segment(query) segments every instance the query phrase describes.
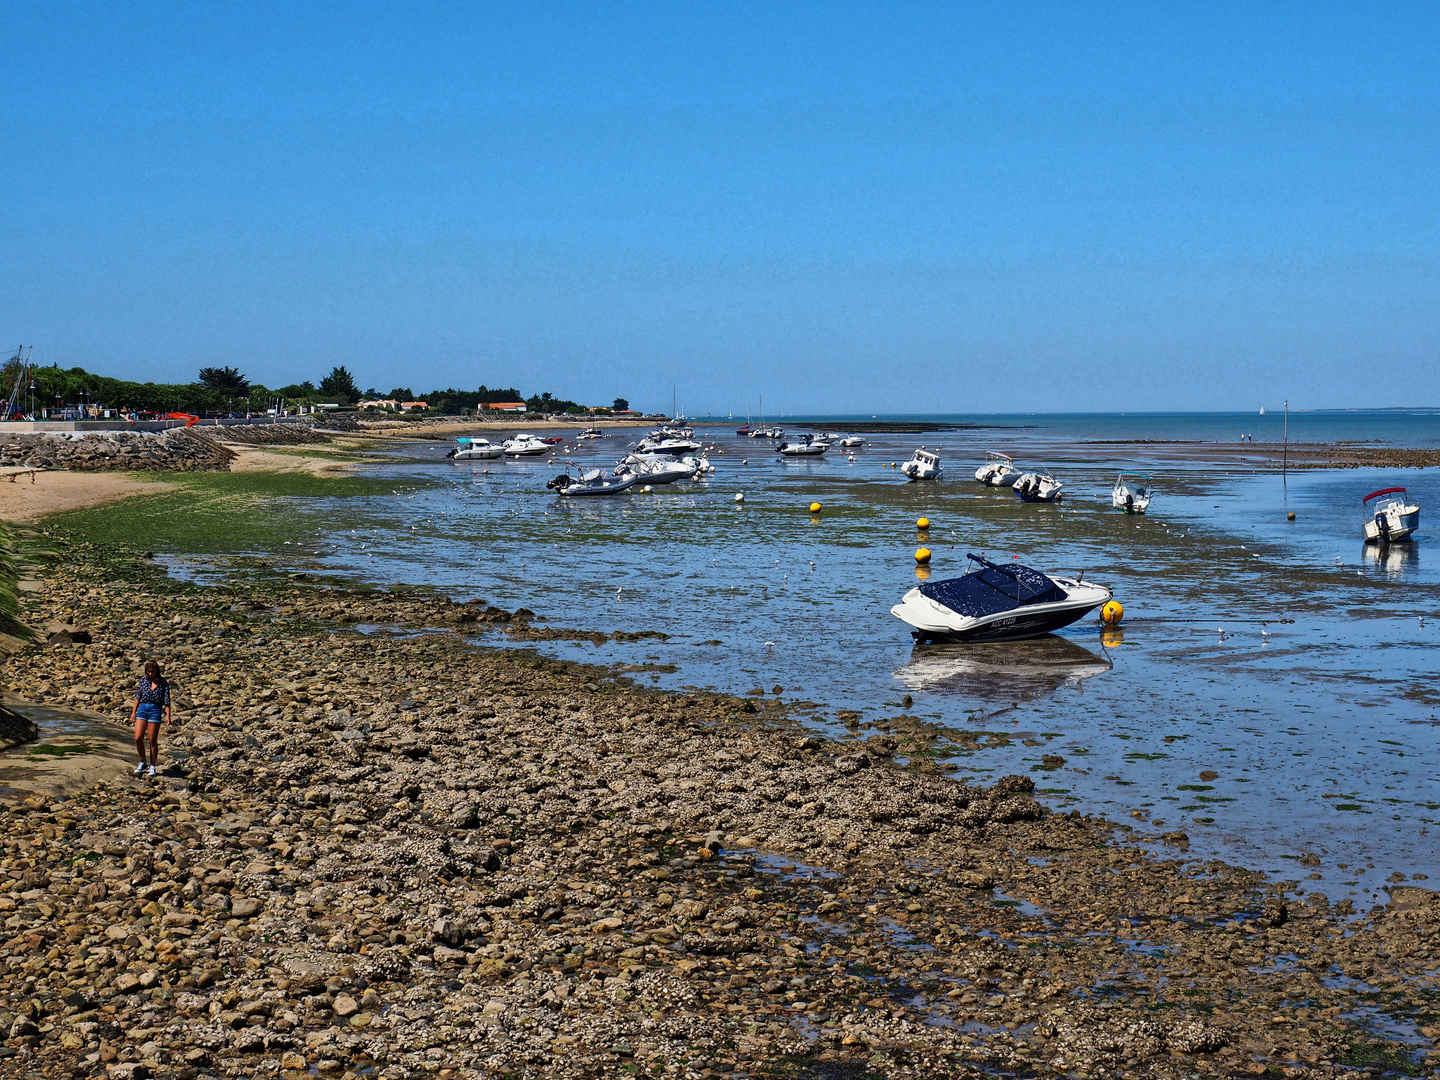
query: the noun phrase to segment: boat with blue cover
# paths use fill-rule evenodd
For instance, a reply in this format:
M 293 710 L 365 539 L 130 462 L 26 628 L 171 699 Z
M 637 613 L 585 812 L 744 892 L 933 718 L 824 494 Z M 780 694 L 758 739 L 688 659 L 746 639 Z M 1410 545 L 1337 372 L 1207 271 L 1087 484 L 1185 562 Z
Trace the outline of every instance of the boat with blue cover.
M 1070 625 L 1112 598 L 1111 590 L 1076 579 L 1054 578 L 1017 562 L 999 565 L 971 552 L 968 557 L 979 566 L 958 578 L 926 583 L 908 591 L 891 613 L 913 627 L 916 641 L 947 641 L 970 642 L 1015 640 L 1043 635 Z

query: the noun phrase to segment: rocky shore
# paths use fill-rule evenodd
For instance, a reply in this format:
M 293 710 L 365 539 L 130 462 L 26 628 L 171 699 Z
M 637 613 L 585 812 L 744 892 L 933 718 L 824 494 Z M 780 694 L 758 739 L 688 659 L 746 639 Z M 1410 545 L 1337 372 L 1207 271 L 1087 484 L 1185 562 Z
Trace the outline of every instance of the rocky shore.
M 92 640 L 27 648 L 4 665 L 10 695 L 91 709 L 124 724 L 141 657 L 160 656 L 174 684 L 179 725 L 164 738 L 165 775 L 13 801 L 1 812 L 0 1075 L 32 1076 L 613 1077 L 1255 1076 L 1324 1077 L 1432 1075 L 1437 1018 L 1437 895 L 1398 885 L 1389 907 L 1356 916 L 1235 867 L 1187 859 L 1183 833 L 1159 835 L 1043 808 L 1020 775 L 981 789 L 952 782 L 931 760 L 923 727 L 890 732 L 857 719 L 854 741 L 828 742 L 803 730 L 773 698 L 647 691 L 608 671 L 468 642 L 463 632 L 483 623 L 525 635 L 535 616 L 414 593 L 355 592 L 295 579 L 201 589 L 170 582 L 132 553 L 48 539 L 56 557 L 23 613 L 34 626 L 63 613 Z M 1389 1043 L 1364 1026 L 1383 1014 L 1415 1040 Z

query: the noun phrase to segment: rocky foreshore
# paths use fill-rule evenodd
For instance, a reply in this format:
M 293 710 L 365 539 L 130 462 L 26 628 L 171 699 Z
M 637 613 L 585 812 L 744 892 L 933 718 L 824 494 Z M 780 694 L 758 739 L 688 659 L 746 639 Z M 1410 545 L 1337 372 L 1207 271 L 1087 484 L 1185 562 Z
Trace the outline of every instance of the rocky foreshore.
M 531 616 L 413 593 L 350 592 L 303 580 L 203 589 L 165 581 L 130 555 L 52 540 L 59 557 L 29 601 L 32 623 L 64 612 L 92 641 L 28 649 L 5 664 L 11 695 L 96 709 L 124 724 L 141 657 L 158 655 L 175 685 L 178 726 L 163 739 L 164 775 L 148 782 L 125 776 L 69 795 L 32 796 L 0 812 L 0 919 L 0 1074 L 36 1076 L 608 1077 L 1261 1076 L 1313 1077 L 1419 1075 L 1436 1034 L 1436 896 L 1398 888 L 1390 908 L 1352 917 L 1231 866 L 1187 859 L 1183 833 L 1158 836 L 1044 808 L 1019 775 L 983 788 L 954 783 L 928 758 L 924 730 L 858 723 L 854 741 L 828 742 L 790 720 L 776 698 L 650 691 L 603 670 L 467 642 L 460 633 L 481 623 L 526 628 Z M 1416 1045 L 1385 1042 L 1359 1024 L 1381 1012 L 1425 1028 Z M 427 630 L 360 634 L 355 623 Z

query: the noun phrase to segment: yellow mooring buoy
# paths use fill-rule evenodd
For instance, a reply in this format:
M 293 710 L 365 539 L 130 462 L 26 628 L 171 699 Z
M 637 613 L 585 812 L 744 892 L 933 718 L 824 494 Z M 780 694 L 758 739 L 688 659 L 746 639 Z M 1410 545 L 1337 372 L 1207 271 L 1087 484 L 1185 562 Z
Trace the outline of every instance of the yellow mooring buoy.
M 1102 623 L 1108 626 L 1118 625 L 1123 618 L 1124 612 L 1123 606 L 1117 601 L 1111 600 L 1103 605 L 1100 616 Z
M 927 530 L 930 526 L 929 519 L 925 517 L 920 517 L 916 522 L 916 528 L 920 530 Z
M 922 546 L 916 549 L 914 557 L 918 564 L 924 565 L 930 562 L 932 554 L 930 549 Z
M 812 514 L 817 514 L 821 512 L 823 506 L 818 502 L 812 502 L 809 506 L 809 512 Z

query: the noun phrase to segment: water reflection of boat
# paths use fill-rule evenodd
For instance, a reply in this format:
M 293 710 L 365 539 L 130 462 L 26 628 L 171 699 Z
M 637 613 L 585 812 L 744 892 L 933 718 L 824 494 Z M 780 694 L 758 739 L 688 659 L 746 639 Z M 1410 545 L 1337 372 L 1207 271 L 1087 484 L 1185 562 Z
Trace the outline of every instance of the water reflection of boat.
M 1396 576 L 1413 571 L 1418 567 L 1419 547 L 1414 544 L 1393 544 L 1367 543 L 1363 546 L 1362 561 L 1369 568 L 1379 570 L 1387 574 Z
M 979 645 L 916 644 L 909 663 L 895 672 L 895 677 L 910 690 L 957 694 L 984 700 L 1008 702 L 1049 694 L 1110 670 L 1112 663 L 1070 640 L 1052 635 L 1020 642 Z

